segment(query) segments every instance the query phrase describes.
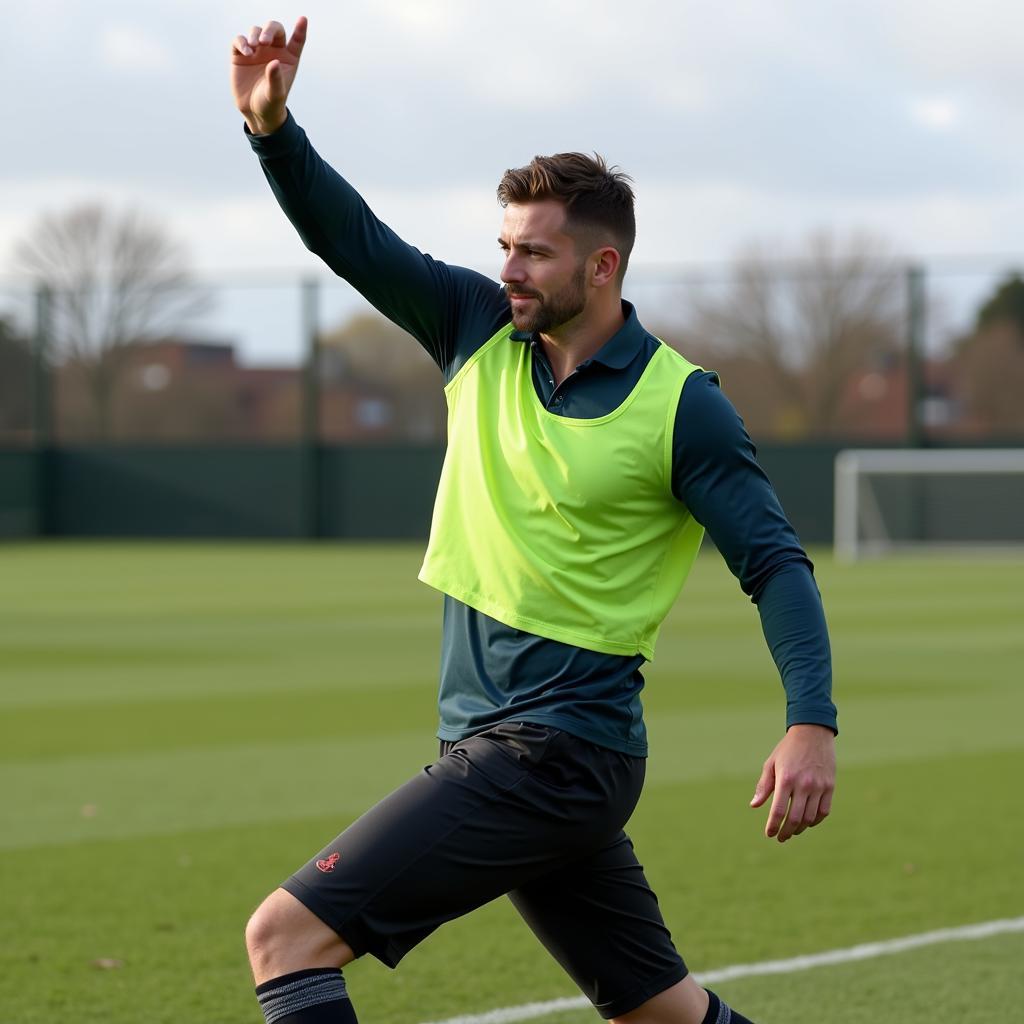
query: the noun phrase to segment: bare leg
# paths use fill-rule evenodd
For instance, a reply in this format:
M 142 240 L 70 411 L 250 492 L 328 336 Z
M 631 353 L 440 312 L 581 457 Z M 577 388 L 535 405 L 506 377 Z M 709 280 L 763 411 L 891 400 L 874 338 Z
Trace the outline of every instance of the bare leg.
M 314 968 L 343 967 L 355 958 L 352 950 L 336 933 L 286 890 L 276 889 L 256 910 L 246 927 L 246 943 L 256 985 L 294 972 Z
M 708 993 L 690 976 L 655 996 L 634 1010 L 614 1020 L 612 1024 L 702 1024 L 706 1015 L 709 1003 Z

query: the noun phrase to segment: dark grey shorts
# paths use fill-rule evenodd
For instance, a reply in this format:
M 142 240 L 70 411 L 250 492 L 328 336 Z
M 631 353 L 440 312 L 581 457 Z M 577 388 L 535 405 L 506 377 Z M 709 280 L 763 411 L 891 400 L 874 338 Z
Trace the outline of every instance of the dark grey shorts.
M 645 760 L 616 752 L 542 725 L 509 721 L 458 743 L 442 745 L 443 756 L 362 816 L 282 886 L 346 940 L 357 956 L 370 953 L 391 967 L 438 926 L 506 893 L 532 930 L 606 1018 L 621 1016 L 687 975 L 623 827 L 640 798 Z

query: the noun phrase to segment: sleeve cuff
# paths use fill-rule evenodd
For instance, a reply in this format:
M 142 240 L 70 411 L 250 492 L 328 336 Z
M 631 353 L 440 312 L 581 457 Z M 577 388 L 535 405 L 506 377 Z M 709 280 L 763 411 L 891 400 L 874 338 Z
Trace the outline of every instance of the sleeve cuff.
M 787 708 L 786 730 L 794 725 L 803 724 L 814 724 L 829 728 L 834 734 L 838 736 L 837 715 L 834 707 L 830 709 L 813 709 L 796 707 Z
M 253 150 L 259 157 L 264 158 L 276 157 L 286 155 L 295 149 L 302 139 L 302 131 L 288 110 L 286 120 L 278 130 L 270 134 L 262 135 L 256 135 L 251 132 L 247 124 L 243 124 L 243 130 Z

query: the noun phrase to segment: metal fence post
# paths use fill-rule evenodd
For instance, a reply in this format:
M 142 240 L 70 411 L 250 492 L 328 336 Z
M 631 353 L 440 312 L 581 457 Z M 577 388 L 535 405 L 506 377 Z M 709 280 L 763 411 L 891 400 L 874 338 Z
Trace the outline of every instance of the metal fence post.
M 53 381 L 51 363 L 51 349 L 53 294 L 47 285 L 39 285 L 35 292 L 35 326 L 32 342 L 31 431 L 34 468 L 34 515 L 36 536 L 51 534 L 54 515 L 51 507 L 52 491 L 50 484 L 53 432 Z
M 906 270 L 907 298 L 907 336 L 906 340 L 907 376 L 907 446 L 915 448 L 925 446 L 926 440 L 923 418 L 925 391 L 924 371 L 926 322 L 926 272 L 924 267 L 918 264 L 911 264 Z
M 52 394 L 49 358 L 53 298 L 51 290 L 46 285 L 40 285 L 35 291 L 35 329 L 33 337 L 32 379 L 31 398 L 31 427 L 34 446 L 38 449 L 49 446 L 52 436 Z
M 921 448 L 927 445 L 926 428 L 924 421 L 925 386 L 924 373 L 926 318 L 926 270 L 919 264 L 911 264 L 907 270 L 907 399 L 908 403 L 907 444 L 909 448 Z M 926 481 L 915 475 L 906 481 L 909 489 L 908 508 L 912 533 L 918 540 L 925 540 L 928 530 L 928 518 L 925 494 Z
M 322 535 L 321 510 L 321 471 L 319 446 L 320 436 L 320 382 L 319 359 L 320 307 L 320 284 L 315 278 L 303 278 L 301 285 L 301 327 L 305 348 L 305 362 L 303 378 L 303 388 L 301 440 L 303 476 L 303 506 L 304 532 L 307 537 L 316 538 Z

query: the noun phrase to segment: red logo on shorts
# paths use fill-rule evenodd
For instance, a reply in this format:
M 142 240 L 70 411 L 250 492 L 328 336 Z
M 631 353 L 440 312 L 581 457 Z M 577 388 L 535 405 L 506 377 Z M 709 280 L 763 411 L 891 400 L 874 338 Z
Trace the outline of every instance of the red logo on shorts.
M 315 863 L 318 870 L 324 873 L 329 873 L 333 871 L 336 864 L 340 858 L 340 854 L 336 852 L 332 852 L 326 859 L 318 859 Z

